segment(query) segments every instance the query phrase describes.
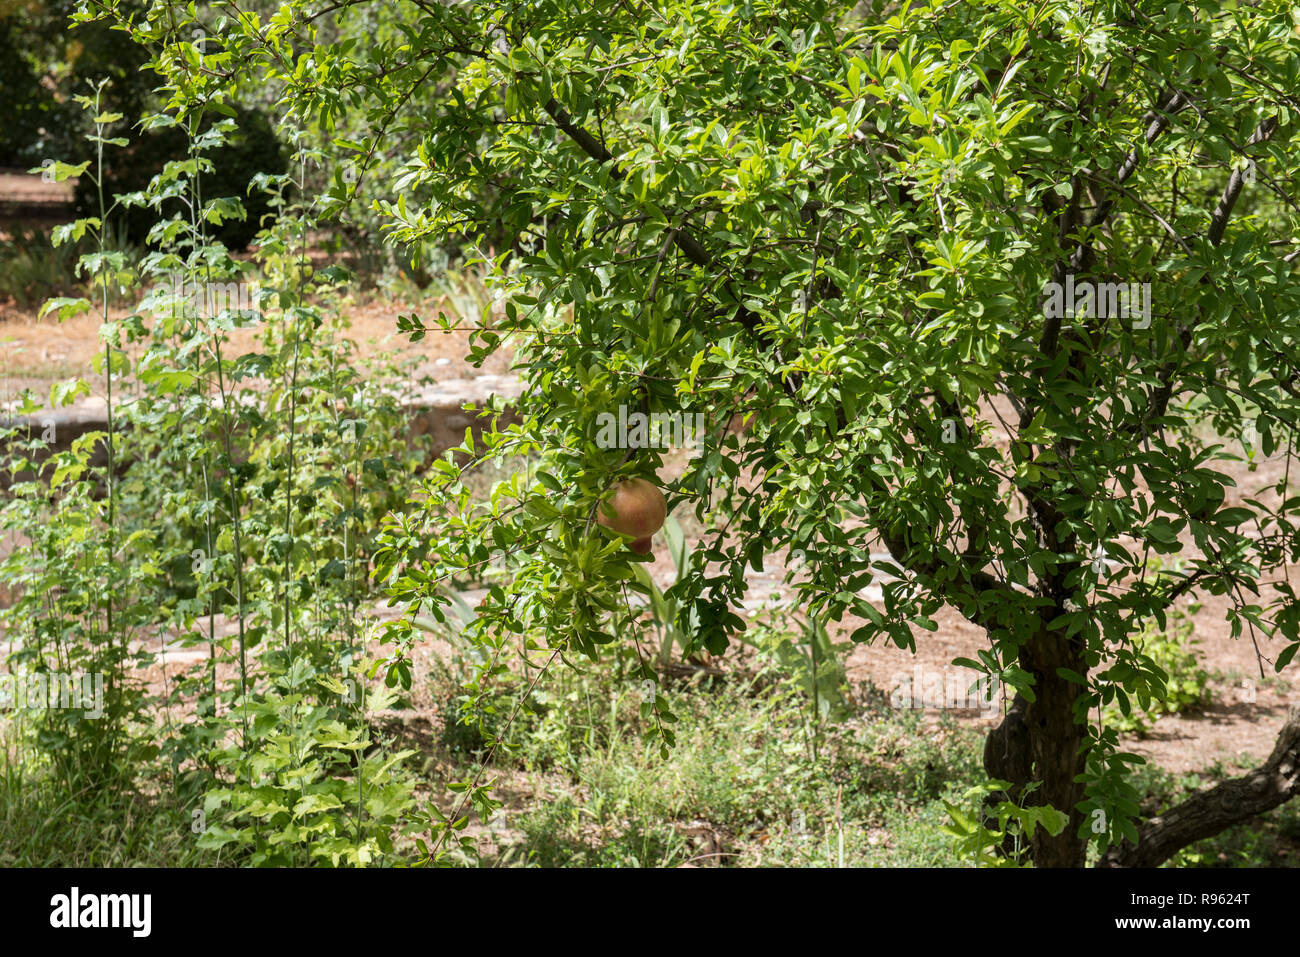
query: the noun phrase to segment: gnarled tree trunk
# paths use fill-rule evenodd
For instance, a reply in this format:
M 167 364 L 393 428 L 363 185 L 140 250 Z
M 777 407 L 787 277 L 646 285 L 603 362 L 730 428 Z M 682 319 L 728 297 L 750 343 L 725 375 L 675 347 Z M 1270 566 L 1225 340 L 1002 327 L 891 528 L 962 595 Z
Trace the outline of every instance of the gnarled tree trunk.
M 1058 675 L 1057 668 L 1068 668 L 1082 675 L 1087 670 L 1077 643 L 1062 635 L 1043 631 L 1024 647 L 1019 658 L 1023 668 L 1035 676 L 1033 703 L 1018 694 L 1002 724 L 990 733 L 984 748 L 984 768 L 991 777 L 1012 782 L 1012 793 L 990 795 L 990 804 L 1005 798 L 1018 801 L 1025 785 L 1034 780 L 1040 784 L 1027 798 L 1029 805 L 1049 805 L 1069 815 L 1068 825 L 1056 836 L 1037 828 L 1031 839 L 1028 856 L 1038 867 L 1080 867 L 1085 864 L 1086 841 L 1078 836 L 1082 818 L 1075 806 L 1084 798 L 1084 787 L 1074 779 L 1084 771 L 1083 746 L 1086 730 L 1074 721 L 1074 702 L 1082 689 Z

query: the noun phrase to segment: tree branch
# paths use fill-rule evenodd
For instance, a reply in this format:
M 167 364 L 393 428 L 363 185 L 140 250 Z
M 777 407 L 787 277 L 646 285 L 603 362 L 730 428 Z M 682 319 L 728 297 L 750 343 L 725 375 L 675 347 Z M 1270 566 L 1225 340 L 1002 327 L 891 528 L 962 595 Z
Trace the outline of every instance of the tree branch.
M 1240 169 L 1234 169 L 1226 185 L 1212 216 L 1207 238 L 1212 245 L 1217 246 L 1221 242 L 1229 219 L 1245 180 L 1244 172 Z M 1247 142 L 1248 146 L 1267 140 L 1277 128 L 1278 122 L 1275 116 L 1264 119 Z
M 1151 819 L 1139 827 L 1139 839 L 1136 845 L 1127 842 L 1110 848 L 1097 864 L 1101 867 L 1157 867 L 1184 847 L 1278 807 L 1300 793 L 1300 707 L 1293 707 L 1268 760 L 1258 768 L 1196 795 L 1164 814 Z
M 1175 358 L 1164 365 L 1157 377 L 1160 384 L 1151 394 L 1146 411 L 1130 431 L 1139 435 L 1144 434 L 1151 421 L 1164 415 L 1175 390 L 1175 380 L 1179 360 Z M 1241 170 L 1233 170 L 1212 215 L 1207 237 L 1211 245 L 1218 246 L 1222 241 L 1227 224 L 1244 182 L 1244 175 Z M 1277 117 L 1269 117 L 1262 121 L 1248 140 L 1246 145 L 1253 145 L 1268 139 L 1277 128 Z M 1186 353 L 1192 344 L 1195 321 L 1182 325 L 1177 331 L 1182 353 Z M 1213 283 L 1207 276 L 1202 276 L 1202 281 Z
M 552 97 L 543 105 L 543 109 L 552 119 L 558 128 L 563 132 L 591 158 L 603 164 L 610 163 L 610 173 L 615 180 L 622 181 L 626 176 L 603 143 L 575 122 L 572 116 Z M 701 267 L 714 267 L 714 259 L 706 248 L 682 227 L 678 227 L 674 237 L 676 245 L 692 262 Z

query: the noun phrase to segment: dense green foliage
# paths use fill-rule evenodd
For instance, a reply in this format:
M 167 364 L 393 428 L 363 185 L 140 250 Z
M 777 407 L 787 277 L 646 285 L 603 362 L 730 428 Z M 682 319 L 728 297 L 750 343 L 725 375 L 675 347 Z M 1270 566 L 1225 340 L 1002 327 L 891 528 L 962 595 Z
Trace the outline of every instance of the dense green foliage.
M 1072 827 L 1035 848 L 1045 862 L 1079 863 L 1083 836 L 1107 843 L 1137 834 L 1115 731 L 1088 715 L 1160 694 L 1160 677 L 1129 637 L 1188 591 L 1231 595 L 1233 632 L 1278 638 L 1265 654 L 1280 668 L 1296 653 L 1298 605 L 1278 569 L 1296 549 L 1290 494 L 1225 507 L 1228 480 L 1212 463 L 1231 452 L 1199 438 L 1207 419 L 1222 434 L 1254 424 L 1266 453 L 1290 447 L 1297 354 L 1285 318 L 1296 314 L 1291 90 L 1300 67 L 1295 15 L 1287 3 L 1240 8 L 1210 0 L 1189 7 L 1114 4 L 1081 14 L 1067 3 L 917 6 L 858 22 L 834 4 L 675 5 L 634 15 L 610 6 L 479 4 L 424 10 L 404 45 L 317 45 L 311 85 L 286 77 L 286 101 L 329 127 L 372 64 L 381 79 L 364 86 L 376 112 L 433 79 L 449 90 L 397 187 L 433 187 L 433 203 L 385 202 L 400 242 L 453 233 L 478 238 L 503 221 L 527 237 L 519 254 L 495 257 L 506 315 L 479 338 L 485 353 L 511 335 L 534 394 L 523 429 L 497 448 L 536 443 L 544 452 L 535 480 L 446 525 L 394 529 L 393 572 L 436 554 L 439 569 L 473 566 L 496 547 L 508 551 L 513 578 L 479 615 L 481 641 L 525 631 L 588 655 L 636 627 L 620 596 L 631 573 L 620 543 L 596 536 L 587 518 L 613 475 L 656 471 L 655 453 L 632 458 L 593 441 L 598 414 L 618 406 L 708 412 L 715 436 L 672 490 L 674 507 L 721 511 L 729 534 L 708 539 L 676 593 L 702 647 L 723 649 L 745 587 L 743 569 L 786 547 L 804 551 L 811 573 L 799 584 L 803 606 L 821 617 L 861 616 L 857 641 L 885 635 L 906 648 L 945 603 L 987 628 L 993 645 L 976 666 L 1028 698 L 1037 797 L 1071 813 Z M 1054 311 L 1049 284 L 1071 282 L 1135 284 L 1131 307 Z M 245 17 L 229 56 L 274 64 L 291 22 L 285 14 L 262 27 Z M 436 601 L 425 574 L 396 578 L 397 597 Z M 894 573 L 879 611 L 860 592 L 878 570 Z M 1183 573 L 1157 570 L 1150 558 L 1186 549 L 1192 557 Z M 189 75 L 186 98 L 213 96 L 214 84 Z M 460 476 L 448 471 L 438 493 L 454 503 Z M 740 435 L 721 431 L 734 414 L 749 425 Z M 486 184 L 506 187 L 495 204 L 482 201 Z M 338 143 L 364 157 L 369 143 Z
M 108 410 L 107 427 L 58 446 L 57 421 L 41 419 L 42 399 L 25 390 L 18 410 L 33 415 L 39 429 L 9 426 L 5 469 L 12 483 L 0 515 L 3 528 L 30 543 L 9 553 L 0 570 L 14 597 L 3 613 L 11 665 L 24 675 L 91 675 L 103 678 L 103 702 L 33 709 L 35 740 L 66 788 L 169 789 L 173 806 L 189 807 L 198 849 L 227 851 L 248 863 L 370 863 L 392 852 L 395 827 L 411 800 L 400 752 L 377 747 L 365 715 L 391 705 L 394 693 L 372 685 L 362 609 L 378 517 L 403 504 L 400 489 L 425 456 L 406 436 L 406 413 L 384 383 L 403 375 L 397 367 L 378 367 L 365 379 L 334 315 L 338 272 L 313 274 L 303 255 L 301 219 L 283 201 L 289 182 L 259 174 L 281 216 L 275 230 L 262 232 L 257 262 L 236 262 L 206 228 L 243 212 L 229 196 L 201 200 L 198 179 L 233 124 L 224 120 L 197 138 L 193 159 L 170 163 L 139 199 L 155 211 L 168 200 L 183 202 L 186 213 L 157 234 L 161 248 L 135 263 L 103 242 L 118 201 L 105 200 L 98 215 L 55 230 L 56 244 L 89 239 L 97 248 L 80 259 L 94 298 L 54 298 L 41 310 L 60 320 L 99 307 L 103 350 L 96 365 Z M 82 175 L 104 196 L 103 153 L 128 144 L 104 133 L 121 118 L 82 98 L 95 117 L 91 162 L 56 167 L 57 176 Z M 48 401 L 55 410 L 90 392 L 88 382 L 56 382 Z M 207 650 L 202 666 L 168 672 L 168 656 L 190 646 Z M 109 320 L 109 293 L 135 296 L 136 312 Z M 235 332 L 255 329 L 254 350 L 232 353 Z M 147 681 L 156 666 L 163 675 L 162 691 Z
M 470 339 L 475 362 L 511 347 L 525 386 L 519 422 L 440 460 L 371 541 L 375 582 L 409 612 L 383 634 L 388 685 L 408 689 L 423 617 L 445 618 L 448 584 L 491 567 L 497 574 L 464 630 L 481 663 L 460 704 L 466 715 L 507 715 L 483 740 L 490 761 L 533 684 L 558 660 L 630 658 L 637 681 L 657 678 L 641 644 L 656 627 L 632 595 L 675 609 L 683 654 L 722 653 L 745 626 L 746 571 L 798 552 L 804 572 L 790 579 L 815 647 L 829 650 L 828 624 L 854 616 L 853 641 L 887 640 L 909 650 L 947 606 L 988 631 L 989 647 L 962 665 L 1002 683 L 1025 708 L 1025 739 L 985 767 L 1005 801 L 994 823 L 955 818 L 951 830 L 978 861 L 1020 822 L 1035 864 L 1068 867 L 1138 836 L 1139 796 L 1107 706 L 1126 716 L 1170 695 L 1167 674 L 1140 638 L 1184 596 L 1226 596 L 1233 636 L 1249 634 L 1277 672 L 1300 650 L 1300 605 L 1284 571 L 1300 554 L 1289 468 L 1298 416 L 1296 151 L 1300 16 L 1291 4 L 1018 1 L 859 5 L 813 1 L 598 3 L 349 4 L 333 19 L 306 0 L 271 8 L 103 1 L 77 15 L 128 24 L 162 86 L 163 125 L 176 124 L 205 157 L 229 131 L 253 82 L 297 148 L 298 189 L 307 190 L 307 160 L 328 157 L 329 192 L 278 227 L 304 230 L 322 220 L 380 221 L 407 254 L 469 249 L 495 292 Z M 237 785 L 208 794 L 235 814 L 215 842 L 238 841 L 261 863 L 304 837 L 285 792 L 253 784 L 268 759 L 297 785 L 301 751 L 280 727 L 313 728 L 323 705 L 304 703 L 295 661 L 324 666 L 290 639 L 304 569 L 326 555 L 259 526 L 244 463 L 235 468 L 226 378 L 300 367 L 307 276 L 280 265 L 279 301 L 258 302 L 258 320 L 280 325 L 267 359 L 223 359 L 217 346 L 233 317 L 210 316 L 148 373 L 165 396 L 216 380 L 221 438 L 202 519 L 231 534 L 206 552 L 221 570 L 210 591 L 238 619 L 240 661 L 263 627 L 286 638 L 264 699 L 241 688 L 242 737 L 213 760 Z M 668 486 L 670 508 L 706 526 L 675 584 L 661 596 L 637 574 L 635 553 L 593 517 L 616 478 L 658 478 L 665 457 L 598 442 L 599 416 L 619 408 L 707 415 L 705 447 Z M 171 163 L 149 189 L 155 211 L 172 195 L 188 197 L 187 217 L 160 226 L 146 271 L 235 278 L 241 267 L 206 240 L 209 228 L 243 216 L 239 200 L 202 189 L 206 161 Z M 1289 465 L 1269 494 L 1243 500 L 1217 465 L 1237 453 L 1208 435 L 1246 435 Z M 431 805 L 421 860 L 445 859 L 471 805 L 484 818 L 499 806 L 479 768 L 450 815 Z M 647 738 L 669 754 L 680 718 L 659 693 L 642 704 Z M 116 556 L 114 531 L 59 575 L 86 580 Z M 466 488 L 479 468 L 522 460 L 484 499 Z M 516 651 L 529 684 L 503 709 L 494 697 Z M 462 320 L 409 314 L 398 325 L 415 337 Z M 290 457 L 279 487 L 290 516 L 302 462 Z M 94 527 L 103 506 L 87 492 L 70 500 Z M 127 322 L 105 340 L 110 385 L 119 334 L 136 334 Z M 109 574 L 109 594 L 141 573 L 124 564 Z M 279 573 L 258 577 L 256 535 Z M 283 233 L 262 247 L 274 263 L 286 258 Z M 91 258 L 106 285 L 121 263 Z M 285 177 L 265 174 L 255 185 L 285 192 Z M 103 213 L 69 232 L 103 230 Z M 361 751 L 342 730 L 329 746 Z M 334 784 L 314 779 L 329 810 Z

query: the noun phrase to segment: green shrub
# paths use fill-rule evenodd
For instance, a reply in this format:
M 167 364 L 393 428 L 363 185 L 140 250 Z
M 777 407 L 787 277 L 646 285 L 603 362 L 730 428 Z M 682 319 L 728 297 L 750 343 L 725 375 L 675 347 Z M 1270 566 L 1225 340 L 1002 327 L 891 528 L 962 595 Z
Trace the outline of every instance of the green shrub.
M 1134 640 L 1135 651 L 1140 659 L 1148 661 L 1154 673 L 1163 680 L 1155 686 L 1146 706 L 1140 700 L 1126 710 L 1116 702 L 1104 708 L 1104 718 L 1107 725 L 1123 732 L 1134 732 L 1140 735 L 1148 734 L 1161 715 L 1192 712 L 1210 702 L 1212 693 L 1209 687 L 1209 673 L 1199 665 L 1195 649 L 1201 643 L 1194 636 L 1193 609 L 1188 613 L 1177 609 L 1170 617 L 1173 625 L 1168 631 L 1146 630 Z
M 288 155 L 266 114 L 257 109 L 235 105 L 235 128 L 207 155 L 215 168 L 198 176 L 198 187 L 204 200 L 236 196 L 244 206 L 245 217 L 227 219 L 212 230 L 211 237 L 232 250 L 244 250 L 263 226 L 272 209 L 271 195 L 250 186 L 259 173 L 280 177 L 288 170 Z M 105 164 L 104 187 L 106 195 L 129 194 L 143 191 L 168 162 L 187 158 L 189 139 L 182 127 L 171 125 L 149 130 Z M 132 206 L 116 212 L 130 241 L 141 245 L 160 216 L 164 220 L 183 214 L 184 207 L 179 198 L 148 206 Z M 95 215 L 98 202 L 93 182 L 84 176 L 78 183 L 75 198 L 77 216 Z M 209 134 L 219 115 L 209 114 L 198 128 L 198 135 Z

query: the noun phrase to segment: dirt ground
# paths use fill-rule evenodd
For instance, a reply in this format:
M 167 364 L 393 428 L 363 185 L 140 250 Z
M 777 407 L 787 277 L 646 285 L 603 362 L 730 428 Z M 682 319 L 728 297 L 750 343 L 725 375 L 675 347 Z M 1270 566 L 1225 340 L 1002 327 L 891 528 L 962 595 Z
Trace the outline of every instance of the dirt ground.
M 1184 598 L 1171 612 L 1182 611 L 1192 624 L 1192 648 L 1199 666 L 1208 673 L 1209 702 L 1193 712 L 1147 718 L 1155 726 L 1147 732 L 1122 735 L 1124 748 L 1175 774 L 1197 772 L 1219 765 L 1229 770 L 1253 768 L 1267 758 L 1291 706 L 1300 706 L 1300 690 L 1294 677 L 1275 674 L 1271 664 L 1286 643 L 1259 639 L 1259 656 L 1248 632 L 1234 639 L 1226 616 L 1231 604 L 1227 597 L 1204 595 L 1194 603 Z M 851 683 L 867 683 L 888 695 L 908 683 L 937 671 L 955 688 L 966 688 L 975 675 L 952 665 L 954 658 L 973 658 L 990 644 L 984 631 L 950 608 L 935 614 L 936 632 L 914 629 L 916 653 L 900 649 L 888 641 L 852 647 L 845 665 Z M 1258 454 L 1253 468 L 1245 462 L 1216 462 L 1211 467 L 1229 476 L 1237 486 L 1228 488 L 1223 507 L 1235 506 L 1252 497 L 1274 505 L 1277 497 L 1270 489 L 1283 477 L 1285 462 L 1279 454 L 1267 459 Z M 778 601 L 788 599 L 788 590 L 781 585 L 786 570 L 779 556 L 767 556 L 763 574 L 749 574 L 751 599 L 773 594 Z M 948 713 L 960 723 L 985 728 L 997 725 L 1008 702 L 999 697 L 996 710 L 947 708 Z M 655 537 L 652 573 L 665 588 L 674 579 L 674 564 L 661 536 Z M 833 639 L 843 643 L 865 620 L 850 615 L 830 626 Z M 659 476 L 665 483 L 680 475 L 686 464 L 681 456 L 670 456 Z M 1014 421 L 1011 409 L 1002 406 L 996 415 L 982 416 L 991 421 Z M 998 428 L 988 441 L 1006 444 L 1008 437 Z M 926 709 L 927 717 L 938 722 L 939 709 Z M 880 608 L 882 603 L 868 591 L 868 598 Z M 1222 440 L 1231 450 L 1237 439 Z M 694 526 L 693 518 L 686 517 L 683 526 Z
M 35 309 L 21 308 L 0 296 L 0 395 L 6 400 L 27 387 L 43 396 L 52 382 L 77 376 L 87 379 L 93 395 L 102 392 L 90 370 L 92 357 L 102 349 L 98 339 L 99 315 L 87 313 L 60 323 L 53 315 L 37 321 Z M 472 377 L 484 373 L 508 373 L 511 359 L 508 352 L 498 353 L 477 371 L 465 360 L 468 333 L 430 332 L 416 344 L 396 332 L 396 316 L 415 311 L 429 323 L 441 311 L 455 313 L 451 301 L 437 296 L 401 302 L 372 293 L 355 295 L 345 302 L 343 312 L 349 323 L 348 337 L 355 341 L 363 358 L 388 351 L 418 358 L 417 376 L 428 374 L 437 380 Z M 20 169 L 4 168 L 0 170 L 0 241 L 17 228 L 49 229 L 71 219 L 70 201 L 77 181 L 49 183 Z M 231 337 L 237 350 L 251 349 L 254 331 L 240 329 Z M 308 254 L 317 268 L 333 260 L 315 247 Z M 109 319 L 119 319 L 129 314 L 129 309 L 111 309 Z
M 25 169 L 5 167 L 0 169 L 0 200 L 9 205 L 27 207 L 65 207 L 72 202 L 78 180 L 71 179 L 60 182 L 46 182 L 41 175 L 27 173 Z
M 1226 616 L 1232 602 L 1225 596 L 1202 596 L 1195 603 L 1185 599 L 1170 611 L 1181 610 L 1193 624 L 1192 647 L 1200 667 L 1209 674 L 1210 702 L 1195 712 L 1159 716 L 1150 732 L 1122 735 L 1124 748 L 1175 774 L 1198 772 L 1219 764 L 1230 770 L 1252 768 L 1268 757 L 1291 706 L 1300 706 L 1300 689 L 1294 677 L 1275 674 L 1271 664 L 1287 642 L 1259 640 L 1260 658 L 1248 632 L 1234 639 Z M 942 673 L 956 685 L 962 675 L 967 676 L 966 688 L 975 675 L 951 665 L 954 658 L 975 658 L 979 649 L 990 647 L 986 633 L 954 610 L 946 608 L 934 616 L 938 629 L 932 633 L 914 629 L 915 654 L 886 641 L 851 648 L 845 665 L 851 682 L 869 682 L 887 695 L 916 676 L 916 669 Z M 1284 459 L 1277 454 L 1269 460 L 1258 456 L 1253 472 L 1247 462 L 1218 462 L 1210 466 L 1232 478 L 1237 486 L 1227 490 L 1224 507 L 1235 506 L 1252 497 L 1272 504 L 1277 498 L 1269 489 L 1283 477 Z M 989 728 L 1001 722 L 1002 701 L 995 714 L 973 709 L 947 709 L 960 723 Z M 769 592 L 780 593 L 785 570 L 778 562 L 750 580 L 760 586 L 749 593 L 756 597 Z M 652 572 L 663 585 L 670 583 L 674 574 L 672 557 L 658 535 Z M 830 627 L 833 639 L 843 642 L 866 621 L 850 615 Z M 659 474 L 664 480 L 679 474 L 683 463 L 674 460 Z M 999 409 L 1004 420 L 1011 421 L 1010 409 Z M 938 709 L 927 709 L 927 716 L 938 720 Z M 1005 434 L 993 434 L 991 441 L 1007 441 Z
M 34 311 L 0 307 L 0 376 L 4 382 L 4 392 L 10 396 L 30 387 L 39 395 L 47 395 L 52 382 L 77 376 L 86 378 L 94 395 L 103 390 L 91 370 L 92 359 L 103 349 L 98 339 L 99 315 L 84 314 L 59 323 L 52 315 L 38 321 Z M 471 377 L 485 373 L 507 374 L 510 364 L 509 356 L 500 352 L 476 371 L 466 359 L 468 332 L 445 333 L 431 330 L 422 341 L 413 344 L 395 330 L 398 313 L 416 312 L 428 321 L 442 308 L 451 309 L 438 297 L 412 303 L 396 303 L 377 296 L 359 297 L 345 311 L 349 324 L 346 336 L 356 342 L 363 358 L 390 352 L 402 357 L 413 356 L 418 359 L 417 375 L 429 374 L 438 380 Z M 238 353 L 254 348 L 252 330 L 237 330 L 231 339 Z M 112 310 L 109 317 L 117 320 L 128 314 L 125 310 Z

